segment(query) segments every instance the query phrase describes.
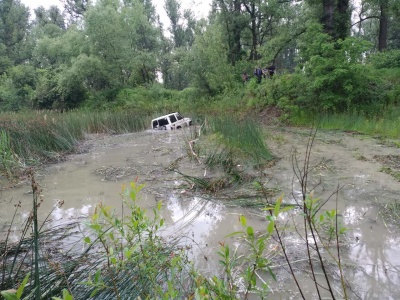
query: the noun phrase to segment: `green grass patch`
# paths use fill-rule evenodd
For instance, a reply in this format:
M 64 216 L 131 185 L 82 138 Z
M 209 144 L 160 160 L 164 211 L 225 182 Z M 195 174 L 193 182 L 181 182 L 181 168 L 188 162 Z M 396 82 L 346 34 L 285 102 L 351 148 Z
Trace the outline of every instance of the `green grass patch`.
M 259 164 L 263 162 L 272 160 L 273 156 L 266 144 L 264 135 L 261 126 L 252 119 L 248 118 L 241 120 L 234 116 L 227 117 L 213 118 L 208 120 L 211 133 L 211 140 L 224 151 L 228 153 L 232 153 L 235 158 L 251 159 L 254 163 Z
M 313 115 L 309 115 L 306 113 L 300 113 L 291 117 L 290 122 L 294 125 L 302 126 L 311 125 L 318 125 L 321 129 L 350 131 L 357 132 L 374 136 L 379 136 L 389 138 L 400 138 L 400 109 L 394 109 L 394 111 L 388 112 L 383 116 L 373 118 L 358 114 L 353 115 L 349 114 Z

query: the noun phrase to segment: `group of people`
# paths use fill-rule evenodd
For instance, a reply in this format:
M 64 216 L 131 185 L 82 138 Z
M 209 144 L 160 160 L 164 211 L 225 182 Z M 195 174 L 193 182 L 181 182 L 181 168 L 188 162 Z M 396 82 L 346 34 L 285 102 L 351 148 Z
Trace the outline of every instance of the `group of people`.
M 276 68 L 273 63 L 269 66 L 267 66 L 264 68 L 262 70 L 260 66 L 256 66 L 254 72 L 255 77 L 256 76 L 258 84 L 259 83 L 261 83 L 262 78 L 267 78 L 267 77 L 272 79 L 273 75 L 275 74 L 275 70 Z M 250 78 L 250 76 L 246 73 L 248 72 L 243 72 L 242 76 L 243 86 Z

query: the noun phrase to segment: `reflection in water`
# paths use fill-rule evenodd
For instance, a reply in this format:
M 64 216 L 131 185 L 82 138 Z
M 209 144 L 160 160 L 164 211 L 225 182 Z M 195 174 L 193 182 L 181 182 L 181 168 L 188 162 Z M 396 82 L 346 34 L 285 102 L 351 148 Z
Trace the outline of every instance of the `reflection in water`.
M 372 207 L 348 206 L 343 214 L 345 224 L 351 229 L 348 234 L 350 241 L 348 256 L 350 266 L 355 266 L 352 268 L 348 268 L 349 272 L 348 279 L 352 282 L 356 282 L 357 292 L 363 299 L 398 299 L 396 295 L 400 295 L 400 279 L 399 275 L 400 269 L 400 256 L 399 250 L 400 238 L 394 235 L 385 227 L 380 224 L 383 220 L 378 217 L 378 212 Z
M 168 236 L 180 237 L 181 245 L 190 247 L 189 258 L 194 260 L 195 264 L 204 271 L 214 275 L 219 266 L 216 255 L 221 243 L 227 240 L 226 236 L 241 229 L 238 217 L 240 213 L 228 208 L 221 203 L 203 199 L 199 197 L 181 198 L 171 194 L 166 205 L 167 211 L 166 213 L 170 215 L 170 220 L 167 228 L 163 233 Z
M 344 221 L 346 225 L 352 225 L 356 224 L 360 222 L 360 220 L 363 220 L 366 214 L 370 209 L 369 207 L 362 207 L 348 206 L 344 212 L 343 214 L 344 218 Z
M 223 219 L 221 212 L 223 209 L 223 205 L 196 197 L 184 201 L 180 201 L 173 195 L 169 200 L 167 207 L 171 214 L 172 221 L 174 222 L 170 229 L 176 232 L 181 232 L 189 229 L 193 232 L 195 240 L 201 245 L 201 239 L 205 239 L 218 221 Z

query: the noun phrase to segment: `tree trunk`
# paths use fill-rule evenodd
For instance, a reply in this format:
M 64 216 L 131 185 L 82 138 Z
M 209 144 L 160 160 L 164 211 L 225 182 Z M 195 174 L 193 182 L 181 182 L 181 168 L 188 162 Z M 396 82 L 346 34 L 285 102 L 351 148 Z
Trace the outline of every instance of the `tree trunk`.
M 338 0 L 337 5 L 337 10 L 338 14 L 336 18 L 336 38 L 344 39 L 349 36 L 350 28 L 350 22 L 351 18 L 349 6 L 349 0 Z
M 241 47 L 241 24 L 240 26 L 239 20 L 241 12 L 241 3 L 239 0 L 235 0 L 234 3 L 234 16 L 235 14 L 234 23 L 234 47 L 233 45 L 234 56 L 231 62 L 234 67 L 236 60 L 240 59 Z
M 251 18 L 251 26 L 252 42 L 252 46 L 249 60 L 256 60 L 258 59 L 257 46 L 257 26 L 256 22 L 255 5 L 254 3 L 251 3 L 251 10 L 249 11 Z
M 349 6 L 349 0 L 322 0 L 323 7 L 322 5 L 323 10 L 321 18 L 321 22 L 324 28 L 324 32 L 331 36 L 335 40 L 340 39 L 344 39 L 349 36 L 350 28 L 350 24 L 351 16 Z
M 334 22 L 335 10 L 335 0 L 323 0 L 323 10 L 321 20 L 322 25 L 325 32 L 326 33 L 333 37 L 335 37 L 335 26 Z
M 387 47 L 387 43 L 388 23 L 388 14 L 387 16 L 388 7 L 387 0 L 381 0 L 380 3 L 380 12 L 381 12 L 380 16 L 379 31 L 378 46 L 378 50 L 380 51 L 384 51 Z

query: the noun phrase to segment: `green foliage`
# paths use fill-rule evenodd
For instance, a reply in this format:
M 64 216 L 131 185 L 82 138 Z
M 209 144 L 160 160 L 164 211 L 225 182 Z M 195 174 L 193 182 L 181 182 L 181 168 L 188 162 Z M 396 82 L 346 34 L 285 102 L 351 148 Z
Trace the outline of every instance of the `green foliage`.
M 161 201 L 153 211 L 153 218 L 148 217 L 146 211 L 138 206 L 139 194 L 144 185 L 140 185 L 135 182 L 131 182 L 129 188 L 123 189 L 123 211 L 121 216 L 116 215 L 110 207 L 98 205 L 95 212 L 91 217 L 89 225 L 91 231 L 90 235 L 85 237 L 85 241 L 90 248 L 94 248 L 105 256 L 99 258 L 96 267 L 89 276 L 88 280 L 82 283 L 89 289 L 90 297 L 105 299 L 124 299 L 128 297 L 155 298 L 165 293 L 178 297 L 182 295 L 182 291 L 176 280 L 182 277 L 185 271 L 182 265 L 183 257 L 175 245 L 168 245 L 158 232 L 164 225 L 164 219 L 160 218 Z M 161 282 L 169 282 L 165 287 Z M 133 281 L 128 278 L 135 278 Z
M 231 89 L 235 80 L 232 67 L 227 63 L 226 54 L 224 50 L 223 37 L 221 31 L 221 26 L 215 24 L 209 26 L 205 32 L 197 36 L 193 47 L 191 55 L 188 59 L 193 78 L 193 85 L 198 88 L 205 91 L 211 95 L 214 95 L 227 89 Z
M 320 212 L 321 209 L 324 204 L 320 198 L 314 198 L 313 195 L 308 195 L 304 202 L 307 210 L 307 213 L 310 217 L 310 221 L 313 227 L 321 231 L 325 234 L 319 236 L 328 240 L 328 245 L 338 236 L 343 235 L 347 230 L 342 223 L 337 223 L 337 211 L 333 209 Z
M 391 50 L 380 52 L 375 53 L 370 55 L 368 59 L 376 69 L 389 68 L 400 68 L 400 50 L 396 49 L 395 50 Z
M 36 73 L 33 67 L 28 65 L 18 65 L 8 69 L 7 72 L 0 76 L 0 110 L 11 111 L 16 111 L 32 107 L 32 101 L 34 93 L 34 89 L 36 84 Z
M 85 21 L 88 35 L 91 47 L 91 52 L 96 58 L 100 60 L 103 70 L 108 73 L 109 80 L 114 79 L 119 86 L 128 85 L 133 86 L 137 84 L 148 83 L 152 82 L 155 78 L 156 60 L 156 53 L 159 49 L 158 40 L 158 32 L 146 17 L 141 1 L 133 1 L 128 5 L 122 6 L 101 2 L 94 6 L 85 16 Z
M 233 153 L 236 158 L 250 158 L 256 164 L 260 164 L 273 158 L 271 153 L 265 143 L 263 133 L 261 127 L 253 120 L 249 118 L 242 120 L 237 117 L 224 117 L 222 118 L 213 118 L 208 120 L 211 131 L 213 135 L 212 140 L 216 143 L 217 147 L 223 147 L 226 152 Z
M 18 300 L 22 299 L 22 295 L 25 288 L 29 280 L 30 274 L 28 273 L 25 277 L 22 282 L 19 286 L 17 290 L 9 290 L 1 291 L 0 294 L 7 300 Z
M 371 115 L 385 107 L 385 90 L 386 86 L 384 81 L 375 70 L 368 65 L 362 64 L 364 53 L 370 46 L 363 41 L 353 38 L 349 38 L 332 43 L 327 35 L 319 32 L 318 27 L 310 27 L 303 39 L 307 43 L 303 50 L 304 61 L 294 74 L 288 74 L 276 79 L 268 95 L 268 103 L 273 103 L 286 110 L 295 113 L 299 110 L 308 112 L 312 114 L 323 112 L 331 113 L 340 112 L 350 113 L 355 112 L 362 112 Z
M 18 158 L 13 151 L 11 147 L 11 144 L 10 139 L 6 131 L 2 129 L 0 131 L 0 170 L 6 173 L 9 178 L 11 178 L 14 176 L 12 175 L 16 173 L 16 167 L 18 167 Z
M 62 298 L 58 297 L 52 297 L 53 300 L 73 300 L 73 296 L 70 294 L 68 290 L 64 289 L 63 292 L 63 296 Z

